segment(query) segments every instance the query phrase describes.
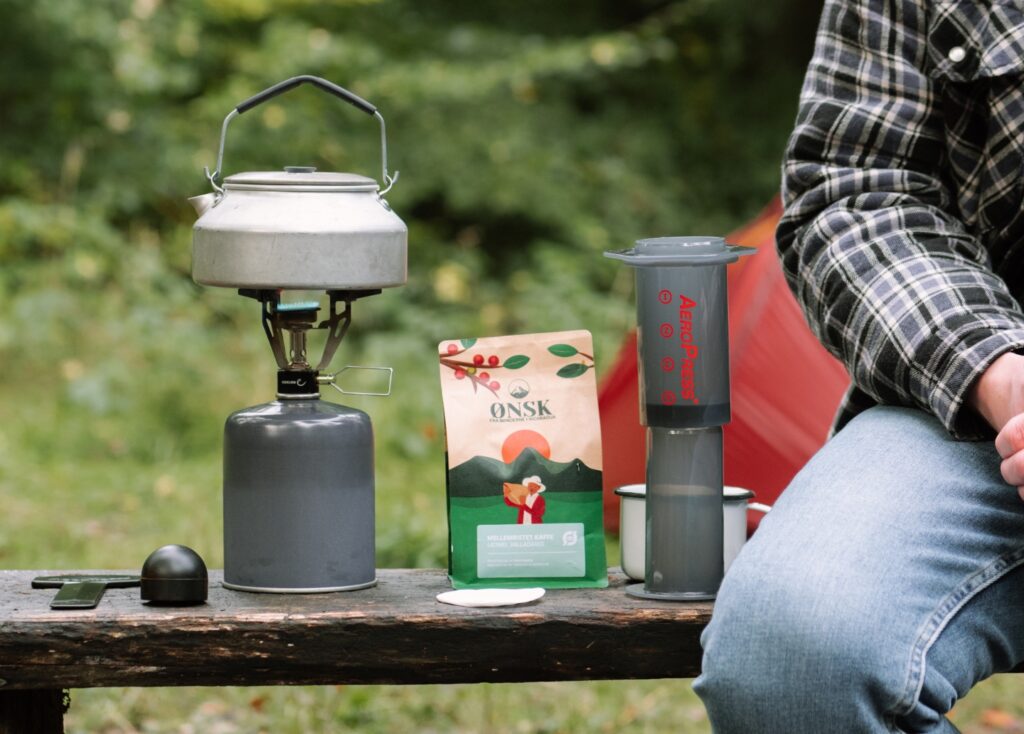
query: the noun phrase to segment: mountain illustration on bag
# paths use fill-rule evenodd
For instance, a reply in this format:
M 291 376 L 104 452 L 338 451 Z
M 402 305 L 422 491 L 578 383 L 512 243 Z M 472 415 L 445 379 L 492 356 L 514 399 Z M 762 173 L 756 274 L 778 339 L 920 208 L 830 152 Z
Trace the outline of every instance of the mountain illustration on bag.
M 532 474 L 540 475 L 548 495 L 564 492 L 582 492 L 593 491 L 595 484 L 600 485 L 602 474 L 577 459 L 564 463 L 555 462 L 546 458 L 533 448 L 525 448 L 511 464 L 484 456 L 476 457 L 450 470 L 448 478 L 449 495 L 453 497 L 472 497 L 501 496 L 503 483 L 518 483 L 522 477 Z

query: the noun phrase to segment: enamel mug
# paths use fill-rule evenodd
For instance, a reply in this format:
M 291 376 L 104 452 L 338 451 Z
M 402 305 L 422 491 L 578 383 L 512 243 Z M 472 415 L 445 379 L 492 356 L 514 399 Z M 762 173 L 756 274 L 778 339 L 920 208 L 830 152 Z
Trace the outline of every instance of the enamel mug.
M 646 484 L 632 484 L 617 488 L 614 492 L 620 496 L 620 531 L 621 565 L 625 574 L 632 580 L 644 581 L 646 533 Z M 748 501 L 755 496 L 751 490 L 727 485 L 724 490 L 723 535 L 723 559 L 726 572 L 746 541 L 747 527 L 747 510 L 765 513 L 771 510 L 770 506 Z

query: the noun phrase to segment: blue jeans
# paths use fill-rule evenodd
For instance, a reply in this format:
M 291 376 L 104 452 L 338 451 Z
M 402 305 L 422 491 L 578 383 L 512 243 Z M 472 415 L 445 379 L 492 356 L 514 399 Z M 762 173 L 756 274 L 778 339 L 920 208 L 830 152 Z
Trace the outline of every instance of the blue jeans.
M 954 442 L 935 418 L 913 409 L 878 407 L 861 414 L 824 446 L 795 478 L 733 564 L 722 585 L 709 626 L 703 634 L 703 672 L 693 685 L 707 708 L 714 731 L 724 734 L 899 732 L 956 732 L 943 715 L 978 681 L 1024 662 L 1024 504 L 999 475 L 1000 459 L 991 443 Z

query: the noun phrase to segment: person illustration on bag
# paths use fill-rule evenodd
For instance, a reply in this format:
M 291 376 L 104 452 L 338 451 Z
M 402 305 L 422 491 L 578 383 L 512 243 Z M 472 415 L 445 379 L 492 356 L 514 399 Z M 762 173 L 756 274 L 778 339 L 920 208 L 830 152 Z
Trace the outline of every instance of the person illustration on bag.
M 508 483 L 503 483 L 504 504 L 518 509 L 517 523 L 526 525 L 541 524 L 546 507 L 545 499 L 540 496 L 546 489 L 539 476 L 533 475 L 523 479 L 520 484 Z

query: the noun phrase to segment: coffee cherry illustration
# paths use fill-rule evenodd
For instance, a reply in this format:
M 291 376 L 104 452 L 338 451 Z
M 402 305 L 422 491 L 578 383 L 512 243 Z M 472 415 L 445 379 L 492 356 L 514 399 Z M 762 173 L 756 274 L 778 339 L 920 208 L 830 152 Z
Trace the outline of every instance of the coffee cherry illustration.
M 473 360 L 474 365 L 479 366 L 483 365 L 484 361 L 484 356 L 477 354 L 479 355 L 474 355 Z
M 457 353 L 459 349 L 458 345 L 454 344 L 448 344 L 447 347 L 447 353 L 450 355 Z
M 490 377 L 489 373 L 485 372 L 480 372 L 478 376 L 477 375 L 478 379 L 486 383 L 487 382 L 489 381 Z
M 489 385 L 490 389 L 496 391 L 500 388 L 500 383 L 497 381 L 491 381 Z
M 464 369 L 458 368 L 455 371 L 455 378 L 460 380 L 465 378 L 467 373 Z
M 495 367 L 499 365 L 500 360 L 496 355 L 492 355 L 488 357 L 487 362 L 490 367 Z
M 471 375 L 475 375 L 477 371 L 475 367 L 469 367 L 465 370 L 467 374 Z

